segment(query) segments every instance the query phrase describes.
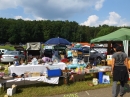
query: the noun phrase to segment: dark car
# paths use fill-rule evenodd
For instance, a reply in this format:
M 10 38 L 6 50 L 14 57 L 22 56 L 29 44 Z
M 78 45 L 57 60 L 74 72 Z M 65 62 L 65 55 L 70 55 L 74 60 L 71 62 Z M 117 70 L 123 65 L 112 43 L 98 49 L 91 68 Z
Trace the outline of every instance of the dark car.
M 43 55 L 46 57 L 52 58 L 53 53 L 53 49 L 45 49 Z
M 72 48 L 72 50 L 76 50 L 82 52 L 82 60 L 84 58 L 85 61 L 89 61 L 94 62 L 97 64 L 100 64 L 102 62 L 100 61 L 106 59 L 106 56 L 104 54 L 100 53 L 99 52 L 95 50 L 91 50 L 90 47 L 81 47 L 79 48 Z M 89 56 L 86 56 L 87 55 Z M 80 56 L 80 58 L 81 58 L 81 57 Z M 88 58 L 89 58 L 89 59 L 88 60 Z
M 98 52 L 99 51 L 93 50 L 92 51 L 91 49 L 90 54 L 89 60 L 92 60 L 96 62 L 96 64 L 100 64 L 102 62 L 100 61 L 106 59 L 106 55 L 103 54 Z

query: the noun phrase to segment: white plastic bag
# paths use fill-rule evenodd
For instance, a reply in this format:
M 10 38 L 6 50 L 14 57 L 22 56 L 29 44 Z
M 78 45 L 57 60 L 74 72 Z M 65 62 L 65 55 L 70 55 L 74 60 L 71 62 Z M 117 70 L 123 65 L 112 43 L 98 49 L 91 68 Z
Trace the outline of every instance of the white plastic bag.
M 110 83 L 110 79 L 109 75 L 103 75 L 102 82 L 103 83 Z

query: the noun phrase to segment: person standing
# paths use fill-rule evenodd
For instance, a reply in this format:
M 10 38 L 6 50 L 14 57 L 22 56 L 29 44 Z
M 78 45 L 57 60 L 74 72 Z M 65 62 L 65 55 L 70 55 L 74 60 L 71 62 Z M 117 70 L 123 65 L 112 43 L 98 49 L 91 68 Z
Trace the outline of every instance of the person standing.
M 119 80 L 120 84 L 120 97 L 123 97 L 124 93 L 124 87 L 125 83 L 127 83 L 129 77 L 128 76 L 129 71 L 128 66 L 128 58 L 126 54 L 127 53 L 122 52 L 122 48 L 124 47 L 122 47 L 118 45 L 117 45 L 115 50 L 117 51 L 112 55 L 112 70 L 111 74 L 113 75 L 113 80 L 112 93 L 112 97 L 117 97 L 117 83 Z
M 52 62 L 56 61 L 59 62 L 60 62 L 60 58 L 61 60 L 59 53 L 59 52 L 56 48 L 53 52 L 52 58 Z

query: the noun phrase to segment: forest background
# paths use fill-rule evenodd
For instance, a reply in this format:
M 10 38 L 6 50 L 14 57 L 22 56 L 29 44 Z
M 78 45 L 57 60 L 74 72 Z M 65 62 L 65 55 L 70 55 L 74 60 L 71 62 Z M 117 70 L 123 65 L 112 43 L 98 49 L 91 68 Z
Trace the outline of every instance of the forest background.
M 111 26 L 109 26 L 105 24 L 104 25 L 100 25 L 97 27 L 92 27 L 79 25 L 77 22 L 73 21 L 67 21 L 69 20 L 63 21 L 53 21 L 47 20 L 35 21 L 37 20 L 31 21 L 25 21 L 21 19 L 15 20 L 16 19 L 12 19 L 0 18 L 0 44 L 8 42 L 12 44 L 16 44 L 30 42 L 44 42 L 51 38 L 57 37 L 61 37 L 66 39 L 70 41 L 71 42 L 90 42 L 91 39 L 108 34 L 112 32 L 121 28 L 123 27 Z M 130 27 L 126 27 L 125 25 L 125 28 L 130 28 Z

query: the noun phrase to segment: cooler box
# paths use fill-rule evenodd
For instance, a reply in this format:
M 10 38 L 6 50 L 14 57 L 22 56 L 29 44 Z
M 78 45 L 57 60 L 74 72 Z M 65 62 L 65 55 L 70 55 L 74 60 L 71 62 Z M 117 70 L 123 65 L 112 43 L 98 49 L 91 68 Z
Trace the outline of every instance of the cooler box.
M 61 69 L 54 69 L 52 70 L 47 70 L 48 77 L 58 77 L 62 75 L 62 73 Z

